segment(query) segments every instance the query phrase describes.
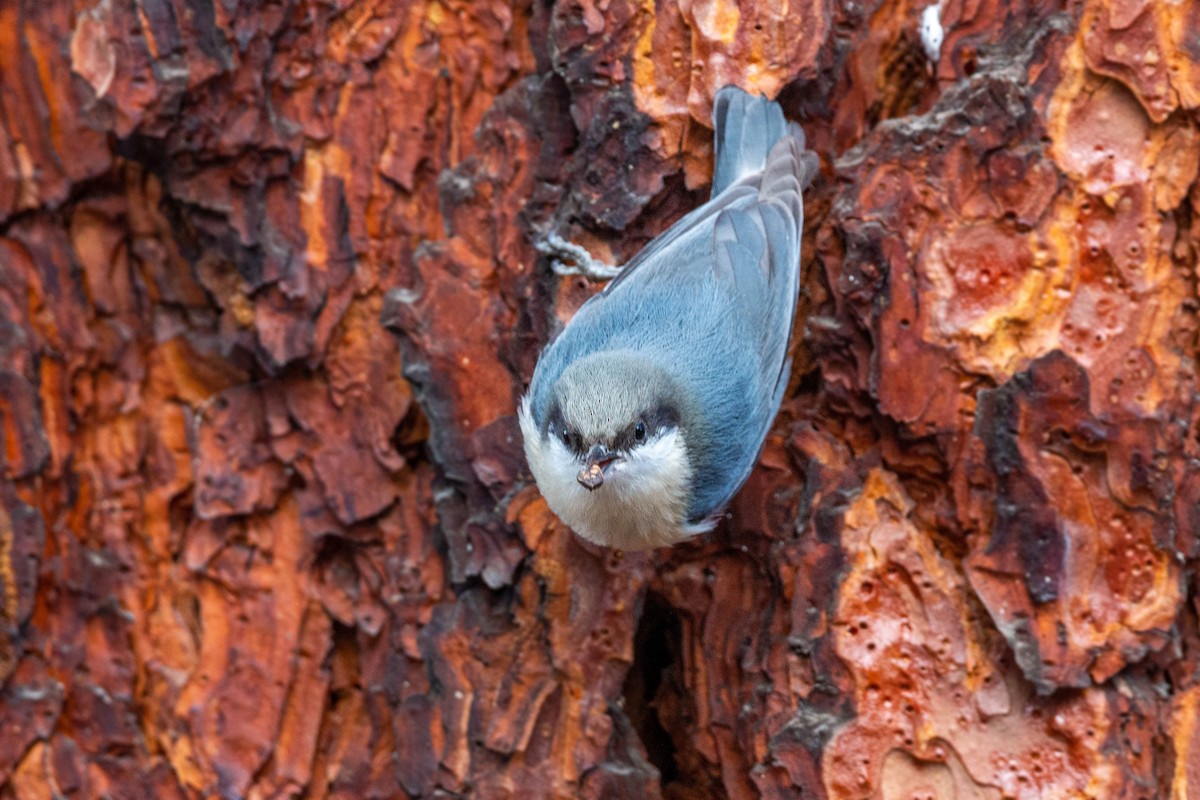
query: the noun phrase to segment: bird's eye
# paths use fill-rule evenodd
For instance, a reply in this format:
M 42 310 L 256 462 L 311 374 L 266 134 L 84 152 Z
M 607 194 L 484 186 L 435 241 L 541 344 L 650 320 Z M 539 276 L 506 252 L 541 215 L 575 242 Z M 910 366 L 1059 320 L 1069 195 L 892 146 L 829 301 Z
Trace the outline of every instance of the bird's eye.
M 560 438 L 565 445 L 570 446 L 571 442 L 571 435 L 569 430 L 565 425 L 560 429 L 559 434 Z
M 634 429 L 634 436 L 637 441 L 641 441 L 645 439 L 646 433 L 646 425 L 642 422 L 638 422 Z

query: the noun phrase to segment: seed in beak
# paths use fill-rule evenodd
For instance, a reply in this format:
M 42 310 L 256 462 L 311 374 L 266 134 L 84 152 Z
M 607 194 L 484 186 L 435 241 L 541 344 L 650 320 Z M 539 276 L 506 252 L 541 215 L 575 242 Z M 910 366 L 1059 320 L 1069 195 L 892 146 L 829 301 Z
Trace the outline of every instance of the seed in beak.
M 602 485 L 604 481 L 604 465 L 598 462 L 592 462 L 580 470 L 577 476 L 577 481 L 590 491 L 594 490 Z

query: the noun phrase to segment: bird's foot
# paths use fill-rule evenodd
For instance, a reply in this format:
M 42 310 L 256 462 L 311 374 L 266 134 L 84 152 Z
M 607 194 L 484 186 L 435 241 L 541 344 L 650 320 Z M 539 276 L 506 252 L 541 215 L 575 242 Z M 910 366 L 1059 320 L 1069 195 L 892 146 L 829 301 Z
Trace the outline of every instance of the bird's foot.
M 551 268 L 558 276 L 582 276 L 593 281 L 603 281 L 610 280 L 621 272 L 621 267 L 608 264 L 595 258 L 582 246 L 566 240 L 556 233 L 550 233 L 534 244 L 538 254 L 551 257 Z

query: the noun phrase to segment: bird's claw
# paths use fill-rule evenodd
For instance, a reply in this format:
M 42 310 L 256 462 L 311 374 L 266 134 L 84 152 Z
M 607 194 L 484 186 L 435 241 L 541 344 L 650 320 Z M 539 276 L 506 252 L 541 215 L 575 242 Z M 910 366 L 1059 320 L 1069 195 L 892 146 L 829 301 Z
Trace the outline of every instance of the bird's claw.
M 595 258 L 582 246 L 566 240 L 556 233 L 550 233 L 534 245 L 539 254 L 547 256 L 551 259 L 551 267 L 555 274 L 561 276 L 582 276 L 593 281 L 603 281 L 610 280 L 621 272 L 621 267 L 608 264 Z

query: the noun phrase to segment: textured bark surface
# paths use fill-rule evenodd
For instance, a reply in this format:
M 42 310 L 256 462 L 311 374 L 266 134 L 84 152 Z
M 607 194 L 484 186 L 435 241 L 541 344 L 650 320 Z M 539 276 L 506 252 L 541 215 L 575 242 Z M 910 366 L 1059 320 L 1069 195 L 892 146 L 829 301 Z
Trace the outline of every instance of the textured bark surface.
M 0 800 L 65 797 L 1051 798 L 1200 797 L 1200 641 L 1195 571 L 1200 552 L 1197 252 L 1200 248 L 1200 4 L 1102 0 L 1070 3 L 945 0 L 941 53 L 931 61 L 917 33 L 922 6 L 900 1 L 436 0 L 247 3 L 237 0 L 5 0 L 0 22 Z M 823 171 L 806 199 L 804 312 L 791 388 L 758 467 L 716 533 L 670 551 L 623 556 L 584 545 L 554 520 L 528 479 L 513 413 L 541 346 L 594 288 L 551 276 L 532 243 L 553 230 L 619 262 L 704 198 L 711 169 L 710 97 L 728 81 L 778 97 L 821 155 Z

